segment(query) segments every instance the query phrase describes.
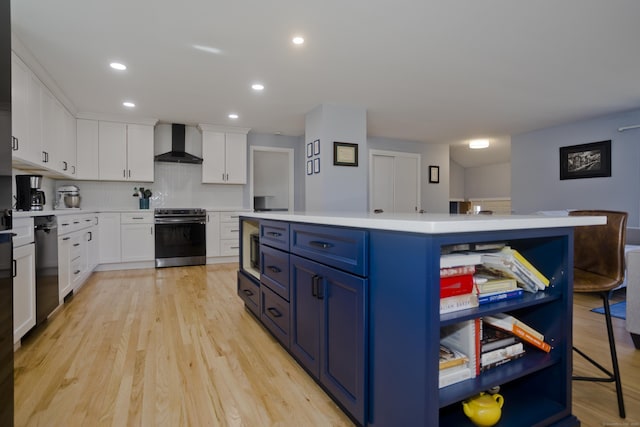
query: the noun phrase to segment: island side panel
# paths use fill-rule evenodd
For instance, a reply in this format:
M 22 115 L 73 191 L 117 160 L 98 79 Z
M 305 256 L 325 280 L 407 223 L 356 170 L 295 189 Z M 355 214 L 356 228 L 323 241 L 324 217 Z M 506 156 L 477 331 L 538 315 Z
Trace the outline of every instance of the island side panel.
M 436 418 L 439 410 L 437 387 L 438 378 L 437 363 L 428 363 L 438 359 L 438 347 L 428 344 L 439 341 L 439 287 L 428 285 L 439 279 L 439 248 L 434 248 L 432 236 L 427 235 L 374 230 L 370 230 L 369 256 L 370 260 L 369 311 L 370 321 L 369 370 L 370 374 L 369 417 L 371 426 L 408 425 L 427 425 Z

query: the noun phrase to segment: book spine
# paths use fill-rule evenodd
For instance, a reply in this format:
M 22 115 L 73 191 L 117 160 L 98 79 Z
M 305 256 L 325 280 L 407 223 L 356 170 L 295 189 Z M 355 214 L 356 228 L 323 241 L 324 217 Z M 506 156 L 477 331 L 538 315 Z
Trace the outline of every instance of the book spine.
M 462 381 L 467 379 L 472 378 L 471 373 L 471 368 L 466 367 L 462 369 L 456 370 L 451 372 L 441 371 L 439 377 L 439 389 Z M 456 369 L 455 367 L 451 369 Z
M 476 270 L 475 265 L 466 265 L 468 266 L 463 266 L 444 268 L 440 268 L 440 277 L 442 278 L 447 277 L 464 275 L 469 274 L 474 274 Z
M 481 369 L 481 359 L 480 361 L 481 353 L 481 349 L 482 327 L 482 319 L 477 317 L 474 321 L 474 331 L 475 357 L 475 373 L 477 377 L 480 373 Z
M 478 297 L 478 302 L 480 305 L 494 302 L 507 300 L 514 299 L 522 297 L 523 293 L 522 289 L 513 290 L 489 295 L 485 295 L 479 294 Z
M 484 366 L 501 360 L 505 358 L 513 356 L 520 353 L 524 351 L 524 348 L 522 342 L 514 344 L 488 352 L 482 353 L 481 358 L 481 365 Z
M 502 365 L 511 361 L 519 358 L 523 356 L 524 356 L 525 352 L 524 351 L 522 352 L 514 355 L 500 360 L 486 365 L 481 366 L 481 372 L 484 372 L 488 370 Z
M 471 308 L 478 306 L 478 299 L 476 293 L 468 293 L 466 294 L 453 296 L 440 299 L 440 314 Z
M 547 343 L 532 335 L 517 325 L 514 324 L 512 327 L 512 330 L 515 335 L 518 336 L 525 341 L 546 352 L 548 352 L 551 350 L 551 346 Z
M 517 326 L 528 333 L 542 341 L 544 341 L 544 334 L 538 331 L 527 324 L 517 319 L 514 320 L 514 325 Z
M 550 281 L 536 268 L 520 253 L 516 250 L 512 248 L 513 255 L 515 259 L 519 262 L 537 278 L 541 282 L 545 285 L 545 287 L 549 286 Z
M 446 277 L 440 279 L 440 297 L 444 298 L 457 295 L 461 295 L 470 293 L 473 291 L 474 283 L 472 274 L 463 275 Z

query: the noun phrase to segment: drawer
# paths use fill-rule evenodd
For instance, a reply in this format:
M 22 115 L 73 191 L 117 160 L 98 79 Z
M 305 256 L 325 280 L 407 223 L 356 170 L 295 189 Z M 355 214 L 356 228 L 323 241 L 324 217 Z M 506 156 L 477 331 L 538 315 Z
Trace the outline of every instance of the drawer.
M 147 224 L 154 224 L 154 217 L 153 213 L 143 212 L 139 213 L 121 213 L 121 224 L 140 224 L 138 223 Z
M 72 284 L 73 283 L 75 283 L 80 280 L 82 273 L 82 261 L 81 259 L 77 259 L 71 262 L 71 269 L 70 274 Z
M 237 237 L 236 239 L 220 240 L 220 256 L 239 256 L 239 240 Z
M 83 247 L 83 241 L 84 233 L 79 233 L 72 236 L 70 246 L 70 259 L 73 260 L 78 259 L 82 255 Z
M 358 230 L 335 227 L 298 224 L 291 224 L 290 241 L 291 252 L 314 261 L 365 277 L 368 275 L 368 233 L 363 230 Z
M 263 220 L 260 223 L 260 243 L 274 247 L 289 252 L 289 224 L 284 222 Z
M 237 221 L 233 223 L 220 223 L 220 239 L 239 239 L 239 222 Z
M 260 252 L 260 278 L 261 282 L 287 301 L 289 301 L 289 254 L 276 249 L 271 248 L 267 246 L 261 245 Z
M 58 229 L 58 235 L 63 235 L 81 229 L 81 221 L 79 216 L 73 215 L 57 215 Z
M 289 340 L 289 320 L 290 316 L 289 309 L 289 303 L 268 288 L 261 285 L 260 289 L 261 295 L 261 308 L 260 317 L 263 323 L 273 334 L 287 349 L 290 347 Z
M 237 277 L 237 293 L 245 303 L 245 306 L 258 317 L 260 316 L 260 286 L 257 284 L 243 273 L 238 270 Z
M 14 248 L 16 248 L 34 242 L 34 221 L 32 217 L 27 217 L 25 218 L 14 218 L 12 226 L 13 228 L 11 231 L 16 234 L 13 238 L 13 244 Z
M 239 222 L 239 213 L 237 212 L 220 212 L 220 222 Z

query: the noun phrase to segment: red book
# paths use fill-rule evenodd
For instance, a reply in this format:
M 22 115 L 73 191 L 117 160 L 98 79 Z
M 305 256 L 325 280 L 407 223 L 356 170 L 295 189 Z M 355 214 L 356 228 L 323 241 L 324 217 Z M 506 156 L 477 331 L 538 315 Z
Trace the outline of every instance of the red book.
M 474 274 L 476 270 L 476 265 L 464 265 L 466 266 L 449 267 L 440 269 L 440 277 L 447 277 L 463 275 L 468 274 Z
M 443 277 L 440 278 L 440 298 L 442 298 L 471 293 L 474 288 L 474 283 L 473 274 L 466 274 L 457 276 Z

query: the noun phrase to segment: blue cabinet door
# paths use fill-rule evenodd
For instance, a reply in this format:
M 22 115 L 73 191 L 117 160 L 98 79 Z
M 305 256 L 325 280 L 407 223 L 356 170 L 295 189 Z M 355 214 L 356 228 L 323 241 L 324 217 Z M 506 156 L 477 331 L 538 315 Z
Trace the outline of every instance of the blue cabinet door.
M 291 254 L 291 294 L 292 302 L 291 325 L 291 351 L 304 367 L 313 374 L 353 417 L 363 424 L 365 411 L 366 363 L 365 353 L 366 343 L 365 327 L 366 323 L 365 306 L 367 280 Z

